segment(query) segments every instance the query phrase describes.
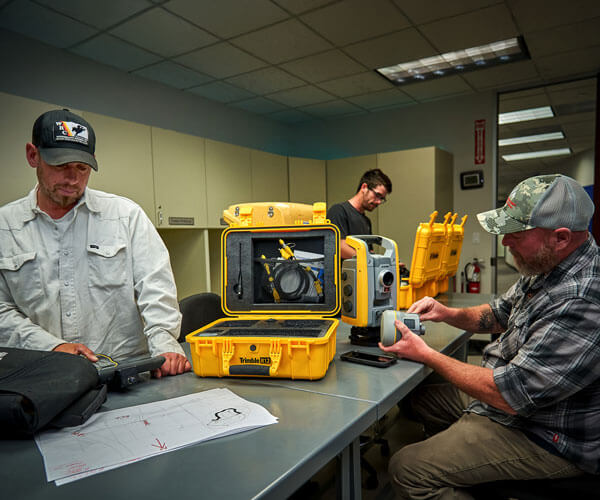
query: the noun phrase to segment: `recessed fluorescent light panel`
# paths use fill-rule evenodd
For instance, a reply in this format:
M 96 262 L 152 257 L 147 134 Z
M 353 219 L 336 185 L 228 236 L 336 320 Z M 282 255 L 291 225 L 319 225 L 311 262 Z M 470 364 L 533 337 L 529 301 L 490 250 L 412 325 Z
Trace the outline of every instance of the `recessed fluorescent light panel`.
M 557 132 L 539 134 L 517 137 L 502 139 L 498 140 L 498 146 L 504 146 L 515 145 L 529 143 L 548 141 L 555 140 L 564 139 L 564 133 L 561 131 Z
M 460 50 L 391 66 L 375 69 L 380 74 L 397 85 L 402 85 L 427 80 L 478 69 L 483 69 L 493 66 L 530 58 L 527 48 L 521 36 L 509 39 L 495 42 L 480 46 Z
M 498 118 L 498 123 L 501 125 L 525 121 L 554 117 L 554 112 L 550 106 L 542 106 L 544 107 L 533 108 L 510 112 L 503 113 L 499 113 Z
M 502 155 L 503 160 L 508 161 L 513 161 L 530 159 L 548 157 L 556 156 L 565 155 L 571 154 L 571 148 L 561 148 L 558 149 L 530 152 L 514 154 Z

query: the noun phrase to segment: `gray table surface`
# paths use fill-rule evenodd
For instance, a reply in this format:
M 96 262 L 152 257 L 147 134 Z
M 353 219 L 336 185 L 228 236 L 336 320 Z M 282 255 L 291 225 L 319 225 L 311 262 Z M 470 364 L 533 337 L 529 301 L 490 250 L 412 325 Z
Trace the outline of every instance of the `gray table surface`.
M 385 369 L 343 362 L 339 357 L 342 352 L 359 347 L 351 345 L 348 340 L 349 326 L 339 323 L 335 357 L 323 379 L 315 381 L 276 379 L 222 378 L 200 378 L 192 373 L 139 383 L 124 393 L 111 392 L 103 409 L 108 410 L 166 399 L 219 387 L 226 387 L 241 397 L 263 406 L 280 420 L 277 424 L 194 445 L 99 474 L 59 487 L 46 481 L 42 458 L 33 440 L 0 440 L 0 479 L 4 498 L 25 499 L 101 499 L 162 498 L 166 495 L 173 498 L 208 498 L 221 497 L 247 499 L 252 498 L 284 498 L 289 495 L 338 454 L 355 453 L 358 436 L 399 401 L 431 371 L 419 363 L 402 360 Z M 469 334 L 441 324 L 427 323 L 426 341 L 439 350 L 449 354 L 467 342 Z M 473 305 L 489 300 L 484 296 L 471 296 L 439 297 L 445 304 L 462 306 Z M 378 352 L 377 348 L 358 348 Z M 349 467 L 358 468 L 355 460 Z
M 280 419 L 277 424 L 194 445 L 99 474 L 58 487 L 46 481 L 42 458 L 33 440 L 4 440 L 0 442 L 0 483 L 2 487 L 2 499 L 116 499 L 193 498 L 285 498 L 348 446 L 375 419 L 376 409 L 372 403 L 273 386 L 266 389 L 264 385 L 248 379 L 203 379 L 189 373 L 180 376 L 142 382 L 123 394 L 111 393 L 104 408 L 108 410 L 170 398 L 218 387 L 226 387 L 241 397 L 261 405 Z

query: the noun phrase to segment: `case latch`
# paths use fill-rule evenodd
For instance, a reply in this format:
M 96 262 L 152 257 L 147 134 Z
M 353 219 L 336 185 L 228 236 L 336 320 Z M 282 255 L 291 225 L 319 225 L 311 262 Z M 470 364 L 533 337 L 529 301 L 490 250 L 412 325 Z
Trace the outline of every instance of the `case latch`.
M 313 224 L 326 224 L 326 204 L 323 202 L 317 202 L 313 204 Z
M 269 372 L 270 376 L 276 376 L 280 364 L 282 353 L 281 339 L 274 339 L 271 341 L 269 354 L 271 359 L 271 364 Z
M 234 355 L 235 347 L 233 339 L 224 339 L 222 346 L 222 367 L 224 375 L 229 375 L 230 361 Z

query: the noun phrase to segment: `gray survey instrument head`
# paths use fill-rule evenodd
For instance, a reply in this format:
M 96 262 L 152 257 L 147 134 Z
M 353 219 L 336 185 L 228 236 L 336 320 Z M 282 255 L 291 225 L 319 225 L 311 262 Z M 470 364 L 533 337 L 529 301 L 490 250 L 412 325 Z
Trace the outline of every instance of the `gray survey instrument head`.
M 377 328 L 380 324 L 380 314 L 387 309 L 395 309 L 397 305 L 397 286 L 396 279 L 398 264 L 396 243 L 392 240 L 379 235 L 353 235 L 345 238 L 357 252 L 355 257 L 343 260 L 341 277 L 342 303 L 342 320 L 356 327 L 373 327 Z M 376 253 L 370 249 L 371 244 L 377 246 L 384 253 Z M 378 334 L 375 328 L 375 336 Z
M 401 321 L 414 333 L 418 335 L 425 335 L 425 328 L 420 321 L 418 314 L 412 313 L 405 313 L 400 311 L 390 310 L 385 310 L 381 316 L 380 335 L 381 343 L 385 346 L 390 346 L 400 340 L 401 336 L 395 326 L 395 320 Z

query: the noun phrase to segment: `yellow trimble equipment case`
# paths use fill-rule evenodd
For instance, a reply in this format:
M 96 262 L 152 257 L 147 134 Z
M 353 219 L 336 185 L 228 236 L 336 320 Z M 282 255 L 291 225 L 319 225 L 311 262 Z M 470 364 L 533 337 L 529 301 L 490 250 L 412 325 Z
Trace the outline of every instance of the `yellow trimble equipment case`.
M 298 224 L 281 226 L 252 225 L 252 221 L 246 225 L 233 225 L 224 230 L 221 240 L 222 308 L 229 317 L 220 319 L 187 335 L 186 339 L 191 347 L 193 370 L 199 376 L 273 377 L 299 379 L 318 379 L 323 377 L 335 353 L 336 332 L 339 321 L 335 317 L 339 309 L 339 232 L 337 227 L 327 222 L 320 223 L 324 204 L 315 204 L 315 218 Z
M 445 215 L 443 223 L 434 223 L 439 212 L 435 211 L 430 215 L 429 222 L 421 223 L 417 229 L 410 271 L 410 276 L 408 280 L 398 281 L 397 300 L 397 309 L 407 309 L 416 301 L 426 296 L 434 297 L 439 293 L 447 291 L 448 285 L 448 278 L 456 273 L 460 256 L 464 234 L 464 225 L 467 218 L 466 214 L 462 219 L 461 224 L 454 224 L 458 214 L 453 215 L 449 212 Z

